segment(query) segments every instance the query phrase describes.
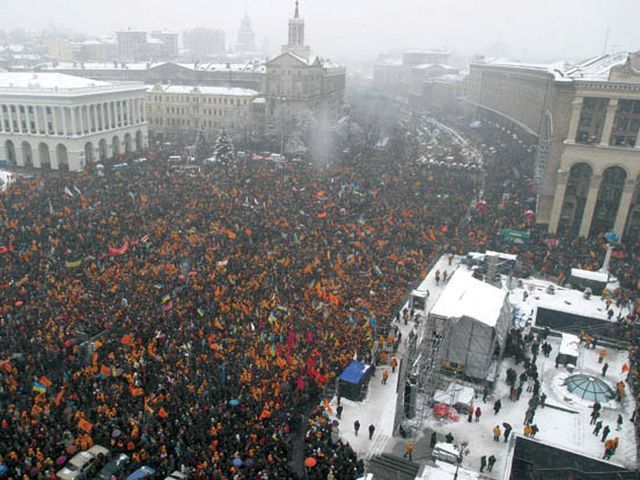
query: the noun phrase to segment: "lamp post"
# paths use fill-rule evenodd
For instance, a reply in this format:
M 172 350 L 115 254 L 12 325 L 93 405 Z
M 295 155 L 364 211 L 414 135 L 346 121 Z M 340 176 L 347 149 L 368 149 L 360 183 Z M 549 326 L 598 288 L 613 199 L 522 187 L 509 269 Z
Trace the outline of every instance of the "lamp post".
M 456 469 L 454 475 L 453 480 L 457 480 L 458 479 L 458 475 L 459 467 L 461 464 L 465 455 L 468 455 L 470 452 L 470 450 L 466 448 L 468 447 L 468 441 L 463 441 L 462 443 L 461 441 L 461 447 L 460 456 L 458 461 L 456 464 Z

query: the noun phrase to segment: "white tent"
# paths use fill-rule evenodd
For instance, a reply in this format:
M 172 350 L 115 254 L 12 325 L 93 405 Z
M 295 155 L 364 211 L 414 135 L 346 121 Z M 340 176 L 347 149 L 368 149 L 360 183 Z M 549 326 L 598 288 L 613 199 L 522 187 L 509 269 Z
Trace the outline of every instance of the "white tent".
M 508 300 L 507 291 L 473 278 L 471 272 L 458 269 L 454 274 L 429 314 L 429 328 L 436 330 L 443 335 L 443 343 L 441 352 L 442 364 L 470 378 L 481 380 L 490 376 L 489 368 L 493 360 L 501 357 L 511 319 L 511 308 Z

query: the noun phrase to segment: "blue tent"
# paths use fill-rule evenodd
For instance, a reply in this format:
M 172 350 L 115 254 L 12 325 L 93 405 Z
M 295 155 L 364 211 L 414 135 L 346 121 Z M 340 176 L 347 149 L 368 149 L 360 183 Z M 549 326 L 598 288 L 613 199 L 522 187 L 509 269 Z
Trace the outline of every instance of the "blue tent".
M 366 394 L 366 387 L 373 372 L 373 369 L 369 366 L 357 361 L 351 361 L 349 365 L 348 365 L 338 378 L 338 387 L 340 394 L 342 397 L 357 401 L 363 400 Z

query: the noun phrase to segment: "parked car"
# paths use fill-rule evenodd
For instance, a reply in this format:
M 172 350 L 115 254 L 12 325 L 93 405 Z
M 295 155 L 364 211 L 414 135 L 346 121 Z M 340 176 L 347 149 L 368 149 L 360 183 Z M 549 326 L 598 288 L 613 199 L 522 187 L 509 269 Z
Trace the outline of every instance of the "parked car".
M 56 477 L 61 480 L 66 480 L 85 479 L 97 468 L 99 458 L 108 458 L 109 454 L 109 450 L 104 447 L 96 445 L 90 449 L 77 454 L 66 464 L 64 468 L 57 472 Z
M 140 480 L 150 478 L 155 474 L 155 469 L 147 466 L 143 466 L 132 473 L 125 479 L 128 480 Z
M 94 480 L 111 480 L 113 474 L 117 477 L 120 472 L 126 468 L 130 461 L 130 457 L 123 453 L 121 453 L 111 460 L 94 478 Z

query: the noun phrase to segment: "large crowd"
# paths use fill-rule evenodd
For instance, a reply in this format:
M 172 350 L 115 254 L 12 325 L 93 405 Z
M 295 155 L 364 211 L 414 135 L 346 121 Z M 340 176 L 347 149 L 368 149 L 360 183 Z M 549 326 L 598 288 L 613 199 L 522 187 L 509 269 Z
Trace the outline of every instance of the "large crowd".
M 391 321 L 410 286 L 425 275 L 427 266 L 446 248 L 457 253 L 486 248 L 518 252 L 526 268 L 557 276 L 576 265 L 596 268 L 605 252 L 597 240 L 563 239 L 554 247 L 522 216 L 532 192 L 525 187 L 531 156 L 505 132 L 486 130 L 482 142 L 496 147 L 495 152 L 484 149 L 488 179 L 482 192 L 476 174 L 434 173 L 412 158 L 389 151 L 321 165 L 310 162 L 293 162 L 283 166 L 249 159 L 197 173 L 170 170 L 162 156 L 149 152 L 147 164 L 103 176 L 53 177 L 19 181 L 0 200 L 0 462 L 9 478 L 51 478 L 72 454 L 96 444 L 130 455 L 135 465 L 152 465 L 162 475 L 179 468 L 189 469 L 193 479 L 291 478 L 291 443 L 300 410 L 310 412 L 305 452 L 316 462 L 307 467 L 309 478 L 353 478 L 363 467 L 348 446 L 332 438 L 332 427 L 320 410 L 310 410 L 322 400 L 323 391 L 355 355 L 365 356 L 373 344 L 374 326 Z M 639 274 L 635 262 L 615 263 L 630 302 L 634 301 Z M 504 227 L 533 229 L 532 243 L 524 246 L 505 244 L 495 232 Z M 472 207 L 482 193 L 488 207 L 482 214 Z M 517 179 L 505 167 L 507 163 L 521 170 Z M 624 332 L 633 339 L 631 322 Z M 627 245 L 630 256 L 638 245 Z

